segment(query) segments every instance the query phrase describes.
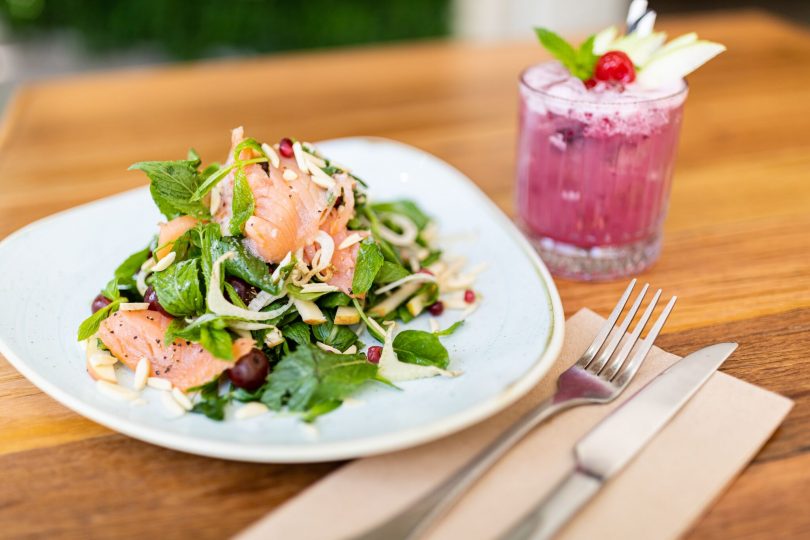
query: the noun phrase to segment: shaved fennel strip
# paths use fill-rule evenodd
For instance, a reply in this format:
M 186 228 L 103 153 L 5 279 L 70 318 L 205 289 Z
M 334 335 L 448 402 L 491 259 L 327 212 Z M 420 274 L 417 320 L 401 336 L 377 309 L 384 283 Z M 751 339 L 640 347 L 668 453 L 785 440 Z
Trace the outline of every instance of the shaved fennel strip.
M 436 282 L 437 280 L 435 276 L 425 273 L 417 273 L 405 277 L 381 287 L 374 291 L 375 294 L 382 294 L 398 288 L 402 285 L 409 282 Z

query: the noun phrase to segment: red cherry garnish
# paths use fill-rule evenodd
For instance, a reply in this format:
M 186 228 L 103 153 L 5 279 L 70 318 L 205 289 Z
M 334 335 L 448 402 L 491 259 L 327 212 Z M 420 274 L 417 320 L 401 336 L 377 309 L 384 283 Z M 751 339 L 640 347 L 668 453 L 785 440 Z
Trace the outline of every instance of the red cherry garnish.
M 584 84 L 587 89 L 591 89 L 595 87 L 597 83 L 597 82 L 594 78 L 590 78 L 586 80 L 585 79 Z
M 443 313 L 444 309 L 444 304 L 440 301 L 438 301 L 429 306 L 428 310 L 432 316 L 439 316 Z
M 472 304 L 476 299 L 476 295 L 474 291 L 470 289 L 467 289 L 464 294 L 464 301 L 469 304 Z
M 599 58 L 595 67 L 594 74 L 595 79 L 601 81 L 609 81 L 625 83 L 629 83 L 635 80 L 635 68 L 630 58 L 623 51 L 608 51 Z
M 282 138 L 279 143 L 279 153 L 284 157 L 289 158 L 293 157 L 294 154 L 292 141 L 288 138 Z
M 370 346 L 367 351 L 367 358 L 369 362 L 374 364 L 378 364 L 380 360 L 382 352 L 382 347 L 378 346 Z

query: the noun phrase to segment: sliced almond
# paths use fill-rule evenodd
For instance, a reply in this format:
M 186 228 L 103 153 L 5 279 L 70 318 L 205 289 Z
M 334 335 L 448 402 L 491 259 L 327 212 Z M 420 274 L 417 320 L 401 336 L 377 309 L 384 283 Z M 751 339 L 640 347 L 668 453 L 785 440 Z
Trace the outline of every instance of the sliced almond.
M 151 268 L 151 272 L 157 272 L 162 271 L 166 269 L 176 260 L 177 253 L 173 251 L 167 255 L 160 259 L 160 261 Z
M 151 368 L 151 364 L 148 358 L 142 357 L 138 362 L 135 371 L 133 384 L 134 390 L 140 390 L 145 389 Z
M 103 380 L 112 383 L 117 384 L 117 377 L 114 365 L 110 364 L 103 364 L 96 366 L 91 366 L 92 372 L 98 380 Z
M 163 378 L 157 377 L 147 377 L 147 385 L 150 387 L 158 390 L 169 391 L 172 389 L 172 383 L 168 380 Z
M 193 404 L 186 394 L 176 387 L 171 390 L 171 396 L 184 410 L 189 411 L 193 408 Z
M 293 151 L 296 163 L 300 171 L 305 173 L 309 171 L 308 162 L 305 155 L 300 142 L 297 141 L 293 143 Z
M 270 348 L 276 347 L 284 342 L 284 338 L 282 333 L 279 329 L 274 327 L 274 328 L 267 332 L 265 336 L 264 341 L 265 345 Z
M 321 349 L 327 352 L 338 354 L 342 354 L 341 351 L 333 347 L 321 342 L 316 342 L 316 346 Z
M 110 354 L 103 351 L 97 351 L 89 356 L 88 360 L 91 366 L 95 368 L 106 365 L 111 366 L 117 363 L 119 360 Z
M 282 178 L 286 181 L 293 181 L 297 179 L 298 175 L 295 171 L 291 169 L 285 168 L 283 173 L 282 174 Z
M 167 416 L 171 418 L 175 418 L 184 415 L 186 411 L 173 397 L 170 392 L 161 392 L 160 399 Z
M 267 413 L 269 409 L 266 405 L 260 402 L 249 402 L 239 408 L 234 414 L 235 419 L 239 420 L 243 420 L 259 416 Z
M 318 167 L 313 166 L 310 169 L 311 176 L 313 183 L 325 189 L 332 189 L 336 184 L 335 180 L 330 176 L 326 174 L 323 170 Z
M 339 251 L 345 249 L 361 241 L 362 241 L 363 237 L 357 233 L 352 233 L 343 240 L 338 247 Z
M 270 161 L 271 165 L 275 168 L 278 168 L 280 164 L 280 159 L 274 148 L 266 143 L 262 143 L 261 147 L 263 151 Z
M 119 311 L 138 311 L 147 310 L 149 307 L 149 303 L 123 303 L 119 305 Z
M 129 389 L 105 380 L 98 380 L 96 383 L 96 387 L 99 392 L 109 398 L 120 401 L 131 401 L 139 397 L 139 394 Z

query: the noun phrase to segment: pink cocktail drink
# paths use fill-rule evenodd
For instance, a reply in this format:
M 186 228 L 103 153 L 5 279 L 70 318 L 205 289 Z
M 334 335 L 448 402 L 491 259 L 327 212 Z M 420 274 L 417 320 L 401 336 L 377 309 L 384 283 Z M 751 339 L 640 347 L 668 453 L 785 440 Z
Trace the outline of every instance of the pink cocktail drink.
M 517 177 L 517 205 L 522 227 L 552 272 L 559 276 L 588 280 L 612 279 L 639 272 L 653 263 L 660 253 L 662 226 L 666 211 L 685 98 L 688 91 L 683 81 L 653 90 L 606 85 L 590 88 L 555 61 L 527 68 L 520 80 L 521 101 Z

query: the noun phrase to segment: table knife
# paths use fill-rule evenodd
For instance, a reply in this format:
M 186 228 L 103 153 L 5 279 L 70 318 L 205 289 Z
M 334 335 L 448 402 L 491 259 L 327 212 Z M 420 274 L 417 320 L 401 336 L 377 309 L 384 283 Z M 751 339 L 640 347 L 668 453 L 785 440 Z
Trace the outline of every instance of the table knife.
M 720 343 L 696 351 L 669 367 L 608 416 L 578 442 L 574 449 L 576 467 L 552 491 L 548 496 L 534 507 L 501 536 L 501 540 L 549 539 L 614 476 L 630 462 L 675 415 L 730 355 L 737 347 L 737 343 Z

